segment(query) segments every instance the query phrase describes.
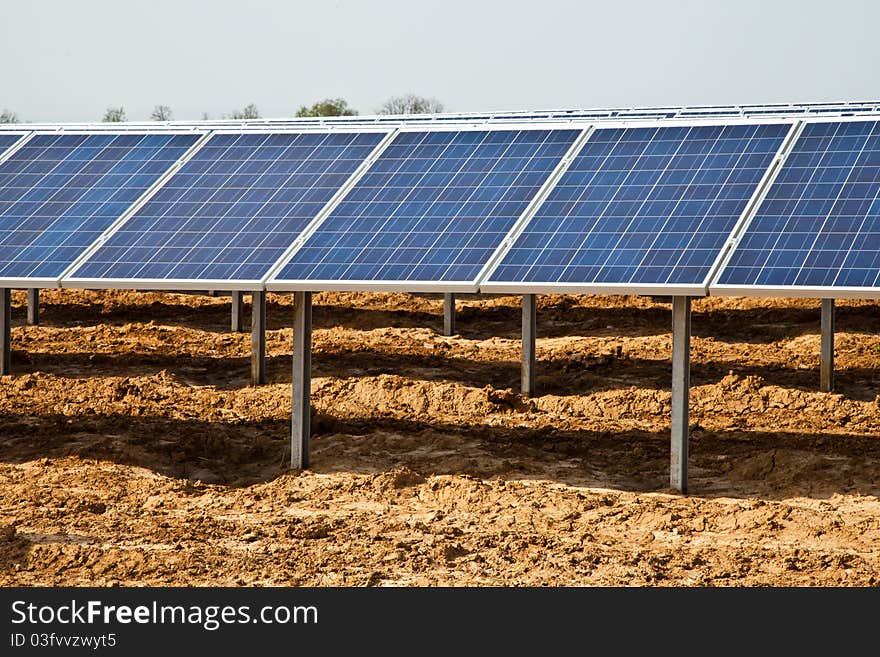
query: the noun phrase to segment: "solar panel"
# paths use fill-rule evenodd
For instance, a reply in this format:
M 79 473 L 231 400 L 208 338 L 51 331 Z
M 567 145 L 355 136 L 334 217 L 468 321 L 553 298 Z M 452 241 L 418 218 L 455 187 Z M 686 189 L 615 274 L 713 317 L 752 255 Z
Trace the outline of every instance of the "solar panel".
M 815 294 L 815 290 L 873 290 L 874 295 L 880 295 L 880 121 L 834 121 L 806 123 L 770 188 L 710 291 L 721 293 L 766 293 Z
M 418 289 L 420 283 L 474 291 L 477 276 L 582 131 L 569 129 L 482 129 L 478 130 L 411 131 L 399 133 L 358 182 L 266 287 L 270 289 L 362 289 L 374 287 Z
M 26 281 L 54 284 L 59 276 L 199 139 L 199 134 L 174 134 L 153 132 L 149 134 L 36 134 L 0 165 L 0 280 L 10 284 Z
M 5 151 L 17 143 L 22 137 L 22 133 L 14 134 L 16 133 L 0 134 L 0 157 L 2 157 Z
M 123 281 L 136 287 L 138 282 L 152 286 L 176 280 L 178 288 L 193 287 L 182 282 L 222 281 L 228 283 L 260 280 L 359 167 L 388 133 L 384 131 L 352 133 L 326 132 L 215 134 L 123 224 L 77 268 L 69 280 L 101 285 Z
M 480 286 L 481 291 L 535 292 L 552 291 L 619 291 L 623 293 L 669 293 L 677 288 L 705 294 L 705 282 L 725 243 L 792 126 L 786 123 L 742 123 L 734 125 L 704 125 L 665 127 L 596 128 L 507 253 Z

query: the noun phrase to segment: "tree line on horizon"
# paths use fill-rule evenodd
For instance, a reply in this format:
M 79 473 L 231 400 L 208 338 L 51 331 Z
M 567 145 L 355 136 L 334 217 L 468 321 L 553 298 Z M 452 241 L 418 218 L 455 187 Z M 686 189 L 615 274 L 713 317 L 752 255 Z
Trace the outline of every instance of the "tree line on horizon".
M 376 112 L 385 115 L 398 114 L 402 115 L 413 114 L 439 113 L 444 111 L 445 107 L 443 103 L 435 98 L 421 96 L 411 93 L 399 96 L 393 96 L 384 102 Z M 295 117 L 316 117 L 355 116 L 360 113 L 343 98 L 327 98 L 318 101 L 309 106 L 301 105 L 294 114 Z M 228 114 L 221 115 L 221 119 L 246 120 L 261 118 L 257 104 L 251 103 L 242 108 L 234 110 Z M 106 109 L 100 121 L 109 123 L 128 121 L 125 106 L 111 106 Z M 161 104 L 155 106 L 150 115 L 150 120 L 159 122 L 173 120 L 173 109 L 168 105 Z M 0 112 L 0 124 L 11 124 L 24 123 L 14 111 L 3 108 Z M 212 118 L 208 113 L 203 113 L 202 120 L 208 120 Z

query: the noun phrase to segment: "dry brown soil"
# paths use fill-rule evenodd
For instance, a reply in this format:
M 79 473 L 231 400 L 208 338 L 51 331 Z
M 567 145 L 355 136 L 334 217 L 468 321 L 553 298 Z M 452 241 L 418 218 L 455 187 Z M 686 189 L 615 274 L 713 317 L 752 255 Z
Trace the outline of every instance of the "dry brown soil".
M 315 413 L 311 470 L 287 471 L 290 400 L 291 297 L 269 296 L 268 386 L 249 387 L 249 335 L 229 333 L 229 298 L 173 294 L 44 290 L 41 326 L 24 326 L 24 293 L 14 293 L 13 376 L 0 379 L 0 585 L 878 585 L 880 579 L 880 304 L 842 301 L 837 322 L 837 393 L 818 393 L 819 305 L 816 300 L 704 299 L 693 304 L 690 496 L 668 491 L 670 306 L 642 298 L 539 296 L 539 394 L 531 400 L 518 395 L 520 310 L 517 297 L 460 297 L 458 336 L 440 336 L 442 301 L 438 295 L 316 294 L 312 395 Z

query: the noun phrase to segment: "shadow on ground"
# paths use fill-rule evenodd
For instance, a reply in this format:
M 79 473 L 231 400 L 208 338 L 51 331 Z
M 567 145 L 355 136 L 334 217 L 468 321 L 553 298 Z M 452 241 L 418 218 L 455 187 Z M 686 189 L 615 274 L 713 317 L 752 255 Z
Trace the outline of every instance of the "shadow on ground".
M 250 357 L 207 357 L 149 352 L 105 353 L 29 353 L 14 349 L 12 356 L 14 374 L 45 372 L 64 377 L 82 378 L 150 376 L 165 370 L 190 385 L 213 386 L 227 391 L 250 386 Z M 477 360 L 436 355 L 382 353 L 371 351 L 323 351 L 312 354 L 312 377 L 334 377 L 342 379 L 390 374 L 418 381 L 457 383 L 477 388 L 520 389 L 520 361 Z M 566 396 L 637 387 L 667 391 L 671 384 L 671 364 L 669 360 L 654 360 L 597 354 L 593 356 L 539 360 L 537 364 L 537 393 Z M 792 368 L 781 365 L 745 365 L 737 361 L 691 362 L 691 382 L 694 386 L 715 384 L 729 374 L 760 377 L 764 384 L 810 392 L 818 391 L 819 375 L 818 366 Z M 835 391 L 851 400 L 873 401 L 880 392 L 880 369 L 855 367 L 839 368 L 835 372 Z M 291 358 L 284 355 L 266 357 L 267 384 L 287 384 L 291 383 Z
M 42 304 L 40 324 L 57 327 L 86 326 L 101 324 L 121 325 L 139 322 L 181 326 L 219 333 L 230 333 L 230 304 L 225 302 L 194 306 L 160 301 L 134 306 L 106 305 L 98 301 L 91 303 L 64 303 Z M 647 307 L 583 307 L 567 303 L 538 307 L 538 337 L 601 336 L 640 337 L 669 334 L 671 314 L 669 305 L 659 304 Z M 763 344 L 819 332 L 820 309 L 816 308 L 756 308 L 737 310 L 693 310 L 693 335 L 731 342 Z M 314 328 L 341 327 L 358 330 L 392 327 L 401 328 L 429 328 L 442 333 L 442 308 L 438 305 L 436 313 L 396 309 L 380 309 L 316 304 L 313 310 Z M 477 340 L 498 337 L 517 340 L 521 338 L 521 310 L 515 306 L 465 306 L 459 310 L 456 323 L 457 333 L 467 339 Z M 880 309 L 876 304 L 837 308 L 836 321 L 838 332 L 876 333 Z M 292 327 L 291 306 L 276 300 L 267 304 L 268 329 L 273 330 Z M 14 323 L 23 324 L 26 310 L 23 306 L 15 306 L 13 312 Z M 248 332 L 250 325 L 250 306 L 248 302 L 245 306 L 244 328 Z
M 548 479 L 572 486 L 602 487 L 641 492 L 668 490 L 669 433 L 637 431 L 608 432 L 449 425 L 391 419 L 339 418 L 318 414 L 314 419 L 312 469 L 320 473 L 347 472 L 373 474 L 404 466 L 423 474 L 448 474 L 507 479 Z M 0 416 L 4 431 L 0 447 L 0 458 L 9 464 L 72 456 L 143 467 L 174 478 L 242 486 L 272 480 L 288 468 L 289 423 L 273 420 L 233 423 L 122 416 L 4 416 Z M 799 434 L 749 431 L 711 432 L 695 430 L 691 439 L 690 492 L 695 496 L 781 499 L 794 496 L 825 498 L 840 492 L 880 496 L 880 484 L 872 470 L 880 455 L 880 442 L 875 437 L 855 434 Z

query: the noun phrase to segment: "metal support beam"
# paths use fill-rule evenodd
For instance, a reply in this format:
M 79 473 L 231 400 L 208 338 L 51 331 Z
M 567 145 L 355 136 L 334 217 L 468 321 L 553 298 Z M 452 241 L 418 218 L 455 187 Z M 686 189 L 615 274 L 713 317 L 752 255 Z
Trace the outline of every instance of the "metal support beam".
M 444 293 L 444 321 L 443 336 L 451 336 L 455 334 L 455 293 Z
M 535 395 L 535 372 L 536 362 L 535 349 L 536 327 L 536 296 L 533 294 L 523 295 L 522 306 L 522 353 L 521 376 L 521 390 L 524 395 L 531 396 Z
M 240 291 L 231 291 L 231 331 L 235 333 L 238 332 L 243 332 L 243 293 Z
M 27 291 L 27 325 L 39 325 L 39 288 L 29 288 Z
M 670 487 L 683 493 L 687 493 L 688 467 L 690 361 L 691 315 L 691 297 L 675 296 L 672 300 L 672 377 Z
M 8 288 L 0 288 L 0 375 L 11 375 L 11 290 Z
M 310 403 L 312 309 L 312 292 L 294 292 L 294 312 L 292 374 L 292 422 L 291 445 L 291 468 L 304 469 L 309 467 L 310 457 L 310 418 L 311 414 Z
M 252 321 L 251 331 L 252 335 L 251 356 L 251 379 L 252 385 L 260 385 L 265 383 L 266 366 L 265 362 L 266 324 L 266 291 L 255 291 L 252 295 Z
M 820 391 L 829 392 L 834 389 L 834 346 L 835 324 L 835 306 L 834 299 L 821 299 L 821 344 L 820 367 Z

